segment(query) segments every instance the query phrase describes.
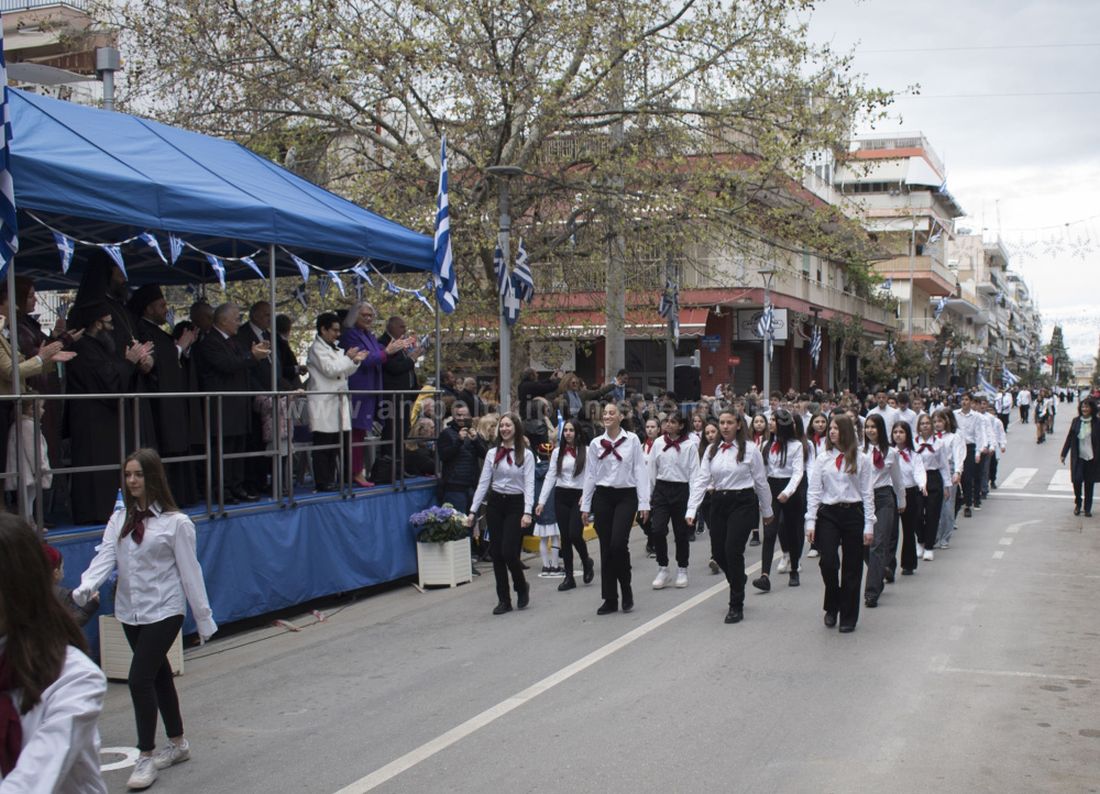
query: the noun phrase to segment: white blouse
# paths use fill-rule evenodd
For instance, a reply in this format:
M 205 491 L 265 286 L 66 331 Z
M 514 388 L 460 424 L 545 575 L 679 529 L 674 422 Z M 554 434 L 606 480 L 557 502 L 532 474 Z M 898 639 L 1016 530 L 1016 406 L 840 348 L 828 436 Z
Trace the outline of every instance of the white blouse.
M 856 453 L 856 471 L 853 475 L 847 472 L 847 463 L 837 449 L 824 451 L 818 458 L 809 483 L 805 524 L 807 532 L 815 530 L 819 506 L 849 503 L 862 503 L 864 515 L 864 535 L 874 535 L 875 515 L 872 482 L 872 463 L 864 454 Z M 841 458 L 839 466 L 836 461 Z
M 887 452 L 883 457 L 883 464 L 882 468 L 875 466 L 874 461 L 875 452 L 880 450 L 873 445 L 868 445 L 862 454 L 871 470 L 872 486 L 872 491 L 885 487 L 893 487 L 899 509 L 904 510 L 906 505 L 905 487 L 903 483 L 900 468 L 900 459 L 896 448 L 890 446 Z
M 544 506 L 555 487 L 579 490 L 583 489 L 583 470 L 579 476 L 575 475 L 576 461 L 576 454 L 565 454 L 563 446 L 558 445 L 552 452 L 548 469 L 538 503 L 540 507 Z M 561 465 L 561 473 L 560 478 L 557 472 L 559 456 L 565 455 Z
M 656 440 L 653 453 L 650 457 L 651 482 L 661 481 L 683 483 L 690 483 L 695 477 L 700 465 L 697 443 L 693 443 L 689 436 L 670 440 L 664 435 Z M 679 446 L 675 446 L 678 440 Z
M 915 441 L 916 448 L 924 466 L 926 472 L 939 471 L 945 485 L 950 485 L 952 473 L 952 462 L 953 452 L 950 439 L 945 443 L 945 439 L 937 438 L 935 433 L 926 439 L 918 437 Z
M 522 464 L 517 464 L 515 449 L 507 448 L 509 452 L 497 463 L 498 446 L 490 449 L 486 455 L 475 493 L 469 509 L 471 513 L 476 513 L 484 501 L 490 489 L 498 493 L 508 495 L 524 495 L 524 514 L 532 513 L 534 501 L 535 455 L 532 449 L 525 449 Z M 544 492 L 549 493 L 549 489 L 544 487 Z
M 185 613 L 185 598 L 193 613 L 200 637 L 209 638 L 218 630 L 208 600 L 201 567 L 197 559 L 195 527 L 190 518 L 182 512 L 161 512 L 159 505 L 152 505 L 153 516 L 144 520 L 144 538 L 141 544 L 134 542 L 132 535 L 119 539 L 126 517 L 125 509 L 116 511 L 107 524 L 102 542 L 72 596 L 77 605 L 85 604 L 117 565 L 119 575 L 115 599 L 115 616 L 120 622 L 130 625 L 146 625 Z
M 783 451 L 779 447 L 778 442 L 774 442 L 766 448 L 764 457 L 767 469 L 768 477 L 779 479 L 791 479 L 781 493 L 789 497 L 797 491 L 803 479 L 808 461 L 802 443 L 797 440 L 792 440 L 787 443 L 785 464 L 782 460 Z
M 591 502 L 596 487 L 633 488 L 637 490 L 639 511 L 650 510 L 651 486 L 650 476 L 641 443 L 636 435 L 620 429 L 618 436 L 612 440 L 606 432 L 591 441 L 587 449 L 584 482 L 580 507 L 581 512 L 587 513 L 591 511 Z M 604 447 L 604 440 L 611 445 L 610 451 Z
M 0 776 L 0 790 L 5 794 L 52 792 L 56 794 L 106 794 L 107 789 L 100 772 L 100 739 L 97 725 L 107 687 L 104 673 L 80 650 L 69 646 L 59 677 L 44 690 L 38 704 L 21 716 L 22 746 L 16 766 L 6 778 Z M 20 704 L 20 694 L 18 690 L 10 695 L 18 711 Z M 4 649 L 7 639 L 0 635 L 0 654 Z
M 914 450 L 903 450 L 895 448 L 898 455 L 898 465 L 903 487 L 907 489 L 914 487 L 924 490 L 927 486 L 927 474 L 921 458 Z
M 710 448 L 705 452 L 694 480 L 691 485 L 686 518 L 694 518 L 708 490 L 722 491 L 754 489 L 759 502 L 761 515 L 766 519 L 772 517 L 771 494 L 766 478 L 766 472 L 762 456 L 757 446 L 747 442 L 743 461 L 737 462 L 738 442 L 725 442 L 719 439 L 717 450 L 712 457 Z

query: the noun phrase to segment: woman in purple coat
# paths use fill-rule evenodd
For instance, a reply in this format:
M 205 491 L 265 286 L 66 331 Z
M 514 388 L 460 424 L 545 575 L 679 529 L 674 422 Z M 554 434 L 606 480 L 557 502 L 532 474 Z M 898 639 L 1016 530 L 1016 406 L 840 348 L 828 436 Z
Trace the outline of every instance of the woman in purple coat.
M 344 328 L 339 342 L 344 350 L 358 348 L 367 354 L 356 371 L 349 376 L 348 385 L 351 391 L 363 390 L 378 391 L 382 389 L 382 366 L 390 356 L 410 346 L 410 340 L 404 338 L 391 341 L 388 346 L 382 346 L 372 331 L 376 318 L 376 311 L 369 302 L 363 301 L 352 305 L 344 319 Z M 377 406 L 379 401 L 377 396 L 352 396 L 351 409 L 352 439 L 352 474 L 356 485 L 367 487 L 373 485 L 367 480 L 363 465 L 366 446 L 359 446 L 372 431 Z

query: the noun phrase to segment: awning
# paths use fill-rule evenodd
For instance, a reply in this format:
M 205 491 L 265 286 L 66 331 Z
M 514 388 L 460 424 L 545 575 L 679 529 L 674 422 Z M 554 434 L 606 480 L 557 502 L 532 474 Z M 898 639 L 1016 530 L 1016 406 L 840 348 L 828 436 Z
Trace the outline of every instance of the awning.
M 532 311 L 520 313 L 520 323 L 526 327 L 544 330 L 548 338 L 593 337 L 606 334 L 606 314 L 602 311 L 569 311 L 556 313 Z M 637 338 L 663 338 L 667 333 L 667 322 L 656 313 L 655 309 L 627 309 L 625 336 Z M 689 307 L 680 310 L 680 337 L 698 337 L 704 335 L 709 308 Z

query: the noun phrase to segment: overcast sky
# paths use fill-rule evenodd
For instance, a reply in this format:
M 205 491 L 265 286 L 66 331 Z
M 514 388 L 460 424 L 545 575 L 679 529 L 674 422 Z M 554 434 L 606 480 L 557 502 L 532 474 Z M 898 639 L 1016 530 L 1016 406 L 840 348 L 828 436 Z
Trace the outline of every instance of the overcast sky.
M 1094 357 L 1100 327 L 1100 173 L 1100 3 L 1095 0 L 926 0 L 918 5 L 894 0 L 823 0 L 810 18 L 810 38 L 842 48 L 856 47 L 855 67 L 873 85 L 898 91 L 919 82 L 921 97 L 900 97 L 892 109 L 892 119 L 877 129 L 922 130 L 946 163 L 948 186 L 968 214 L 957 223 L 996 237 L 998 229 L 1011 254 L 1009 268 L 1023 274 L 1038 299 L 1049 332 L 1051 319 L 1064 323 L 1074 357 Z M 1033 255 L 1019 249 L 1030 244 Z

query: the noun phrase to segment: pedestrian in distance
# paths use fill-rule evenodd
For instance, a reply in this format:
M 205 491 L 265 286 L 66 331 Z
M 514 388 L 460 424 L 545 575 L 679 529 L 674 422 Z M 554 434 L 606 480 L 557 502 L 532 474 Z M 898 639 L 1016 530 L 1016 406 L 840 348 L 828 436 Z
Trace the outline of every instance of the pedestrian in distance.
M 1091 517 L 1094 487 L 1095 483 L 1100 476 L 1100 420 L 1096 417 L 1097 401 L 1091 397 L 1080 401 L 1078 405 L 1078 416 L 1073 419 L 1060 455 L 1061 464 L 1065 464 L 1068 455 L 1070 459 L 1071 475 L 1075 503 L 1074 515 L 1080 515 L 1083 507 L 1085 517 Z

